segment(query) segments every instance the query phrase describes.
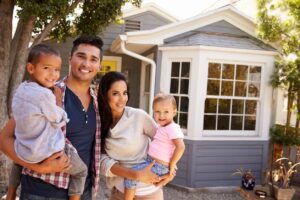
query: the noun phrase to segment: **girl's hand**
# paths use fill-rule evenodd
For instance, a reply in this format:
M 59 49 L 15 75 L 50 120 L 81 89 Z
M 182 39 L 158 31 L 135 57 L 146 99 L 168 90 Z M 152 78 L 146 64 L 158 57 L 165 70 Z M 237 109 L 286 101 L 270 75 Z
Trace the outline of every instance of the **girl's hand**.
M 160 181 L 160 177 L 151 171 L 152 166 L 156 163 L 155 162 L 154 160 L 153 162 L 143 169 L 136 172 L 138 173 L 137 180 L 145 183 L 154 184 L 159 182 Z
M 174 174 L 170 174 L 170 173 L 165 175 L 159 178 L 161 179 L 159 182 L 155 183 L 155 187 L 156 186 L 160 187 L 158 186 L 164 186 L 168 183 L 173 180 L 176 174 L 176 173 Z

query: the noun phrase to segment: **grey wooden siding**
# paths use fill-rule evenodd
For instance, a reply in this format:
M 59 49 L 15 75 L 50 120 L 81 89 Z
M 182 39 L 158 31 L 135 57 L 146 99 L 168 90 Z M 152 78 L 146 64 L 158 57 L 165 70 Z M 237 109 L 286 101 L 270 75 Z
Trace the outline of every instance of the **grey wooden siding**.
M 178 164 L 179 169 L 175 178 L 172 182 L 172 184 L 193 188 L 207 187 L 224 186 L 240 186 L 240 176 L 232 176 L 231 174 L 237 170 L 235 169 L 250 169 L 256 177 L 257 184 L 261 183 L 262 174 L 266 167 L 268 151 L 268 141 L 199 141 L 185 140 L 186 150 L 183 157 Z
M 156 28 L 160 26 L 162 26 L 171 23 L 170 21 L 160 16 L 153 12 L 149 11 L 143 13 L 141 13 L 137 15 L 131 16 L 124 19 L 140 21 L 141 23 L 141 30 L 148 30 Z
M 236 27 L 226 21 L 222 20 L 222 21 L 217 22 L 182 34 L 169 38 L 164 41 L 164 46 L 189 46 L 200 45 L 222 47 L 229 48 L 233 48 L 255 50 L 259 50 L 276 51 L 270 46 L 265 44 L 261 41 L 257 39 L 242 31 Z

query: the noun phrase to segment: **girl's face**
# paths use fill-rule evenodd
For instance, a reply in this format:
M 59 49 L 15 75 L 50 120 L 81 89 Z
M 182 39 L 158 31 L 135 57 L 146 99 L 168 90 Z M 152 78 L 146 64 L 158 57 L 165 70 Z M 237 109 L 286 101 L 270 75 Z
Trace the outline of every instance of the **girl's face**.
M 108 101 L 109 105 L 111 109 L 113 117 L 114 116 L 121 116 L 123 112 L 128 101 L 128 97 L 127 84 L 122 80 L 121 80 L 113 83 L 107 93 Z
M 153 107 L 154 118 L 157 123 L 161 126 L 165 126 L 169 124 L 173 121 L 173 119 L 176 114 L 176 108 L 174 108 L 173 104 L 168 100 L 162 100 L 164 101 L 159 101 L 154 104 Z

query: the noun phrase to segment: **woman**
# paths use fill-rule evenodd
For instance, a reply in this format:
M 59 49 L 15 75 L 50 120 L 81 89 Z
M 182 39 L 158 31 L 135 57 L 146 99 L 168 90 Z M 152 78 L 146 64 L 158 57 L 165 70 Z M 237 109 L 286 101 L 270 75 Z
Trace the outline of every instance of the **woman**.
M 155 134 L 156 124 L 152 118 L 142 110 L 126 106 L 129 98 L 128 85 L 125 76 L 118 72 L 110 72 L 103 76 L 99 85 L 98 101 L 101 120 L 101 138 L 102 154 L 100 163 L 101 169 L 101 173 L 107 177 L 107 183 L 108 187 L 112 188 L 112 193 L 111 200 L 120 200 L 124 199 L 123 193 L 124 191 L 124 178 L 134 179 L 139 181 L 136 191 L 136 200 L 144 200 L 148 199 L 163 200 L 163 193 L 160 186 L 164 185 L 173 179 L 174 177 L 170 175 L 166 175 L 162 179 L 150 171 L 154 163 L 139 171 L 133 170 L 129 168 L 145 161 L 150 140 Z

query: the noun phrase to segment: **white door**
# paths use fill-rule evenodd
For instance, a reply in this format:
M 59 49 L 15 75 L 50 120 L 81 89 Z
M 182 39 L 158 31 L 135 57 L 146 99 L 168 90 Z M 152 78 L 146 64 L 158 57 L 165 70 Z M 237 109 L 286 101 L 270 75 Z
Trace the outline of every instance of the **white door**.
M 146 62 L 142 62 L 141 66 L 141 70 L 140 87 L 140 103 L 139 107 L 149 113 L 149 112 L 151 108 L 149 108 L 150 87 L 151 68 L 151 66 L 150 64 Z M 147 56 L 148 58 L 153 59 L 154 55 L 152 54 L 151 54 Z

